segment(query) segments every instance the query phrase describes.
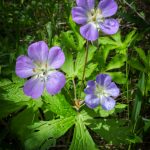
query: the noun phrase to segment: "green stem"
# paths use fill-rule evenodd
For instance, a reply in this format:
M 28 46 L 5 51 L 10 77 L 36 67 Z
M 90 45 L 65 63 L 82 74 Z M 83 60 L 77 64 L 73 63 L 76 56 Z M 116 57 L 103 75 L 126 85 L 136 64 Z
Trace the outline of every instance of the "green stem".
M 76 87 L 75 81 L 73 77 L 72 81 L 73 81 L 74 93 L 74 100 L 77 100 Z
M 81 92 L 84 86 L 85 72 L 86 66 L 88 59 L 88 41 L 86 41 L 86 45 L 85 54 L 85 60 L 84 65 L 82 78 L 81 83 Z

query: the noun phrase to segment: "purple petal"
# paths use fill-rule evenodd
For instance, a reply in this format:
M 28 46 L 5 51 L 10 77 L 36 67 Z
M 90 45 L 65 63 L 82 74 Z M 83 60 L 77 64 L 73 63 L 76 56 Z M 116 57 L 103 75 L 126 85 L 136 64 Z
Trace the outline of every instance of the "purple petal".
M 32 44 L 28 47 L 28 53 L 29 57 L 35 61 L 36 62 L 38 62 L 43 63 L 47 61 L 48 53 L 49 50 L 47 44 L 43 41 L 38 41 L 40 42 L 36 42 Z
M 90 10 L 91 9 L 93 9 L 95 4 L 95 0 L 76 0 L 76 2 L 79 7 L 83 7 Z
M 103 109 L 106 110 L 111 110 L 115 107 L 116 101 L 110 97 L 107 97 L 107 100 L 103 101 L 102 105 L 101 103 Z
M 113 81 L 109 86 L 106 87 L 106 92 L 111 96 L 115 98 L 119 96 L 120 90 L 119 89 Z
M 28 80 L 25 84 L 23 89 L 25 94 L 29 96 L 30 96 L 35 99 L 40 97 L 42 95 L 44 88 L 44 82 L 40 80 L 42 79 L 37 78 L 32 78 Z
M 99 98 L 94 95 L 86 95 L 85 99 L 85 103 L 88 107 L 92 109 L 96 107 L 100 104 L 100 102 Z
M 87 86 L 84 90 L 85 93 L 88 94 L 94 94 L 95 92 L 96 85 L 94 81 L 92 80 L 91 80 L 87 82 Z
M 48 79 L 46 83 L 46 88 L 49 94 L 50 93 L 52 95 L 54 95 L 58 93 L 64 86 L 66 81 L 64 74 L 60 72 L 55 72 L 51 74 L 48 76 Z
M 54 46 L 56 47 L 52 47 L 49 52 L 48 58 L 48 62 L 51 68 L 56 68 L 54 69 L 60 68 L 63 64 L 65 60 L 65 56 L 63 52 L 60 47 Z
M 16 72 L 17 76 L 21 77 L 22 78 L 27 78 L 33 75 L 34 75 L 33 69 L 35 68 L 35 67 L 32 61 L 29 57 L 25 56 L 20 56 L 17 58 L 16 65 Z
M 96 41 L 94 40 L 98 39 L 99 35 L 98 33 L 98 29 L 97 29 L 95 24 L 93 23 L 89 23 L 85 25 L 80 28 L 80 32 L 82 36 L 86 39 L 90 41 Z
M 109 17 L 113 15 L 117 12 L 118 7 L 117 3 L 113 0 L 101 0 L 98 6 L 102 12 L 103 17 Z
M 106 34 L 111 34 L 109 35 L 114 34 L 118 31 L 119 27 L 119 24 L 117 20 L 115 19 L 107 19 L 102 23 L 100 23 L 100 28 L 102 31 L 103 32 Z
M 88 18 L 87 17 L 87 10 L 81 7 L 74 7 L 72 10 L 72 17 L 75 22 L 79 24 L 85 24 L 86 23 Z
M 96 76 L 96 80 L 97 84 L 99 84 L 101 86 L 107 87 L 110 83 L 111 85 L 111 80 L 112 80 L 110 76 L 106 74 L 100 74 Z

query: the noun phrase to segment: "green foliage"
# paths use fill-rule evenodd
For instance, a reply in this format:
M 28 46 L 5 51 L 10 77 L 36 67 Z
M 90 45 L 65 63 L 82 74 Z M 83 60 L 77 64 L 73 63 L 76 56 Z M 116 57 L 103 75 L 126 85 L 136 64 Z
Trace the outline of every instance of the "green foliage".
M 70 150 L 84 150 L 82 149 L 91 150 L 95 150 L 97 149 L 95 144 L 93 140 L 88 131 L 83 122 L 81 114 L 80 116 L 79 114 L 76 118 L 76 120 L 74 132 L 73 138 L 70 148 Z
M 115 144 L 117 145 L 121 143 L 123 144 L 128 143 L 127 139 L 129 135 L 130 131 L 129 132 L 129 127 L 124 125 L 126 124 L 126 121 L 125 120 L 121 120 L 107 119 L 100 119 L 98 120 L 91 120 L 92 123 L 89 126 L 94 132 L 102 137 L 111 144 Z
M 55 145 L 56 139 L 65 134 L 70 127 L 74 124 L 75 118 L 76 117 L 70 116 L 72 117 L 61 118 L 63 119 L 58 119 L 50 121 L 43 121 L 33 124 L 35 125 L 30 126 L 31 132 L 31 133 L 25 142 L 25 148 L 29 150 L 34 150 L 39 149 L 41 150 L 49 148 Z
M 55 96 L 51 96 L 45 93 L 44 96 L 44 101 L 46 102 L 47 106 L 49 109 L 50 110 L 56 114 L 60 116 L 67 117 L 71 116 L 75 116 L 76 114 L 75 110 L 71 107 L 69 103 L 68 103 L 63 95 L 59 94 Z

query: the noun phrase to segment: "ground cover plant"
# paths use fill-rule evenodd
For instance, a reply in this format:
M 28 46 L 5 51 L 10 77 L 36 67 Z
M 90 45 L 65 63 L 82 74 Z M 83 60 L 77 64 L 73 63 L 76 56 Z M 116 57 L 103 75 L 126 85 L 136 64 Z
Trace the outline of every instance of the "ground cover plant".
M 56 0 L 30 1 L 22 0 L 17 2 L 13 1 L 1 1 L 0 10 L 1 14 L 0 25 L 1 23 L 0 48 L 0 124 L 0 149 L 4 150 L 6 149 L 45 150 L 49 149 L 80 150 L 111 149 L 131 150 L 132 149 L 150 149 L 150 115 L 149 111 L 150 107 L 150 75 L 149 24 L 150 24 L 148 6 L 150 3 L 148 0 L 141 1 L 123 0 L 78 0 L 71 1 L 67 0 Z

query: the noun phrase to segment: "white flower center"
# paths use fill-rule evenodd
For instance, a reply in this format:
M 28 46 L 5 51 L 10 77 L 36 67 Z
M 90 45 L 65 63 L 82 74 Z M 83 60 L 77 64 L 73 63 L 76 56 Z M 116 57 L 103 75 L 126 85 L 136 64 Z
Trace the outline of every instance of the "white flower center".
M 105 88 L 97 84 L 96 83 L 96 88 L 95 93 L 99 99 L 100 98 L 103 96 L 107 97 L 108 96 L 110 95 L 106 92 Z
M 48 77 L 51 73 L 55 72 L 55 69 L 50 68 L 47 63 L 42 63 L 44 64 L 40 63 L 36 63 L 38 62 L 34 63 L 36 67 L 33 69 L 34 74 L 35 72 L 35 77 L 38 78 L 42 79 L 40 80 L 43 81 L 47 81 Z
M 103 17 L 100 9 L 95 9 L 97 10 L 93 9 L 89 12 L 88 11 L 87 17 L 88 15 L 88 22 L 91 22 L 95 24 L 98 29 L 99 27 L 99 23 L 103 22 L 104 21 L 104 17 Z

